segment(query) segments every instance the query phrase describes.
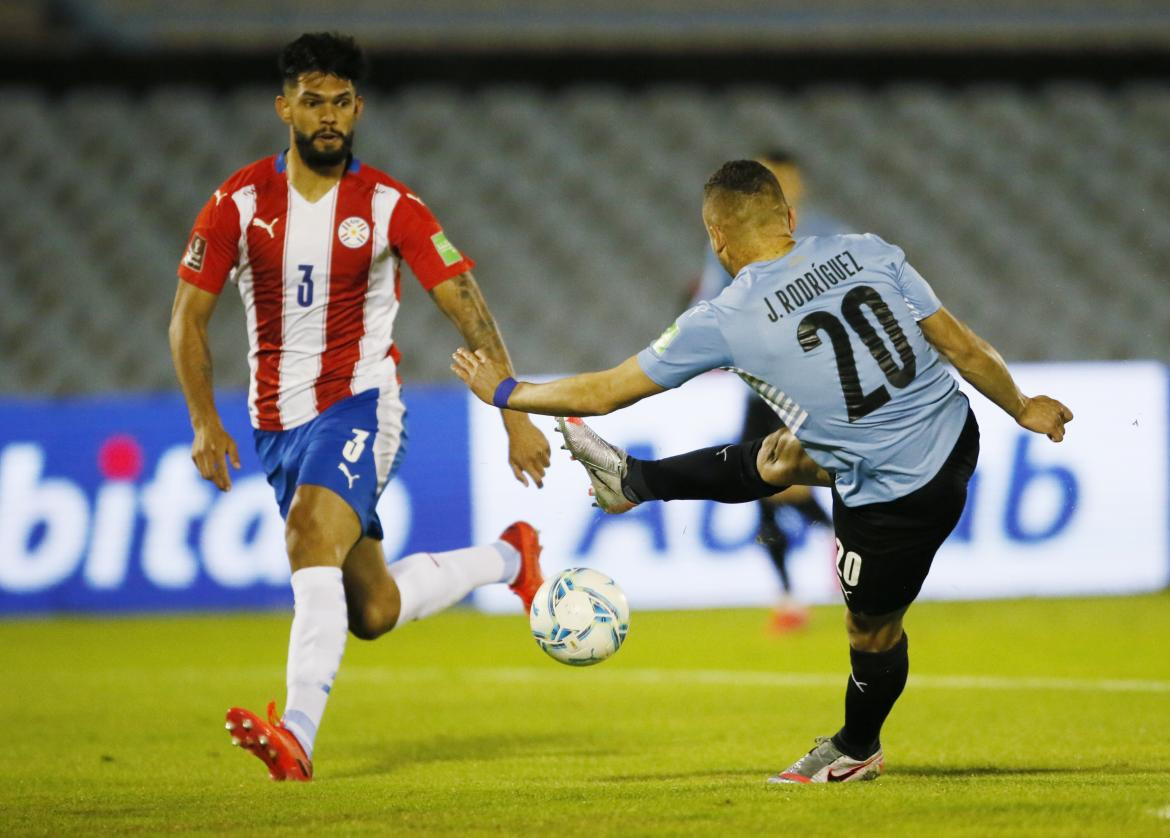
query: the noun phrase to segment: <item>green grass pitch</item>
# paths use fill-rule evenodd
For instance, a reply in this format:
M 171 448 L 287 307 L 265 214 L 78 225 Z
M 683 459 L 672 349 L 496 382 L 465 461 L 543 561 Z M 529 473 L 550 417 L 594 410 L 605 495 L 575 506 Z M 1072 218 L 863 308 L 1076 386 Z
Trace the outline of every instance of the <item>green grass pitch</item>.
M 766 634 L 764 611 L 634 612 L 628 644 L 613 660 L 589 669 L 571 669 L 547 659 L 530 640 L 524 619 L 452 611 L 367 644 L 351 639 L 318 739 L 313 784 L 271 784 L 258 760 L 229 746 L 222 713 L 233 702 L 261 711 L 270 696 L 282 700 L 288 615 L 25 620 L 0 623 L 0 707 L 6 732 L 0 766 L 0 832 L 6 835 L 144 834 L 371 835 L 441 834 L 622 835 L 817 835 L 1170 835 L 1170 595 L 1128 598 L 915 605 L 908 618 L 912 680 L 883 732 L 888 773 L 876 782 L 826 787 L 765 788 L 764 776 L 786 765 L 839 725 L 848 662 L 839 608 L 818 608 L 808 631 L 780 638 Z

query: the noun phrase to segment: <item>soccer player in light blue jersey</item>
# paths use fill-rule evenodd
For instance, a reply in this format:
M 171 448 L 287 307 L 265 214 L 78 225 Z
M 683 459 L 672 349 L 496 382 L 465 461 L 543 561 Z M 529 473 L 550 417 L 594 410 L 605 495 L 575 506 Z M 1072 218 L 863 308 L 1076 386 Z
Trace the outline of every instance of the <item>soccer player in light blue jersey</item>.
M 455 352 L 453 370 L 483 400 L 509 409 L 562 416 L 603 415 L 715 368 L 732 369 L 770 404 L 787 426 L 766 438 L 655 461 L 638 461 L 603 440 L 577 420 L 559 422 L 569 450 L 587 469 L 600 506 L 617 513 L 641 501 L 698 498 L 738 503 L 766 496 L 791 483 L 829 483 L 852 666 L 846 689 L 844 726 L 782 772 L 769 778 L 770 783 L 842 782 L 877 778 L 885 764 L 879 731 L 907 681 L 909 653 L 902 618 L 920 590 L 936 551 L 959 520 L 978 454 L 978 431 L 973 412 L 939 357 L 945 357 L 964 378 L 1025 428 L 1059 442 L 1073 413 L 1049 396 L 1024 396 L 997 352 L 944 308 L 926 281 L 908 264 L 902 250 L 872 235 L 793 238 L 795 218 L 774 175 L 756 161 L 731 161 L 719 169 L 704 186 L 703 217 L 713 251 L 736 280 L 722 294 L 685 312 L 651 346 L 612 369 L 537 384 L 513 380 L 499 363 L 464 349 Z

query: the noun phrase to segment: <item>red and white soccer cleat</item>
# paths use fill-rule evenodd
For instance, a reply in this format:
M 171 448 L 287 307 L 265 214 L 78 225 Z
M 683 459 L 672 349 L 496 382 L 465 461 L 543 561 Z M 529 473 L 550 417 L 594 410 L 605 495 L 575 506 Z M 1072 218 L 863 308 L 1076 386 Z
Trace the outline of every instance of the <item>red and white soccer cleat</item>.
M 277 716 L 274 701 L 268 704 L 268 722 L 246 709 L 232 707 L 227 711 L 225 727 L 231 735 L 231 743 L 249 751 L 263 761 L 268 768 L 271 779 L 277 781 L 289 780 L 306 782 L 312 780 L 312 763 L 294 734 L 285 728 Z
M 516 578 L 508 587 L 521 599 L 526 612 L 530 610 L 533 598 L 544 581 L 539 561 L 542 548 L 539 542 L 537 531 L 527 522 L 517 521 L 504 530 L 499 539 L 511 545 L 520 553 L 521 561 L 520 569 Z

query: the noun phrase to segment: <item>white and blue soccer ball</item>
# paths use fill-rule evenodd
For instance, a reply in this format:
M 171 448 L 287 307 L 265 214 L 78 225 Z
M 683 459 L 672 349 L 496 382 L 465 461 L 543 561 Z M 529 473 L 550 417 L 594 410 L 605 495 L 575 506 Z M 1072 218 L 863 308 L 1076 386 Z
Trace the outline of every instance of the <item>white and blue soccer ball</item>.
M 625 594 L 612 579 L 596 570 L 588 568 L 569 568 L 547 579 L 535 594 L 530 612 L 530 622 L 533 635 L 541 649 L 556 660 L 573 666 L 586 666 L 598 663 L 612 656 L 621 646 L 628 632 L 629 622 L 629 606 Z

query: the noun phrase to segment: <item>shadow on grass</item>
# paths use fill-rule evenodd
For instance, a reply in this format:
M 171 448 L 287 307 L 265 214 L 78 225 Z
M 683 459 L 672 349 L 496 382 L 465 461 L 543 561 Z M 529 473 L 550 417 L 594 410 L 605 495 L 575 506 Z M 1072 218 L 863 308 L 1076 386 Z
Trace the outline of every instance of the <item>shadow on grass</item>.
M 594 783 L 629 783 L 662 782 L 696 780 L 737 779 L 759 775 L 762 779 L 768 772 L 760 772 L 742 768 L 712 768 L 712 769 L 684 772 L 629 774 L 606 776 L 598 776 L 591 778 Z
M 520 757 L 539 759 L 575 758 L 585 756 L 601 757 L 617 753 L 615 749 L 589 746 L 549 748 L 548 736 L 510 733 L 505 735 L 458 736 L 440 736 L 417 740 L 385 740 L 381 742 L 339 743 L 338 747 L 353 757 L 358 764 L 350 769 L 330 773 L 331 778 L 367 777 L 391 773 L 407 765 L 450 761 L 454 762 L 475 761 Z
M 968 766 L 911 765 L 897 764 L 887 767 L 886 773 L 890 776 L 953 777 L 1022 776 L 1093 774 L 1100 773 L 1103 769 L 1099 767 L 1035 766 L 986 765 Z

